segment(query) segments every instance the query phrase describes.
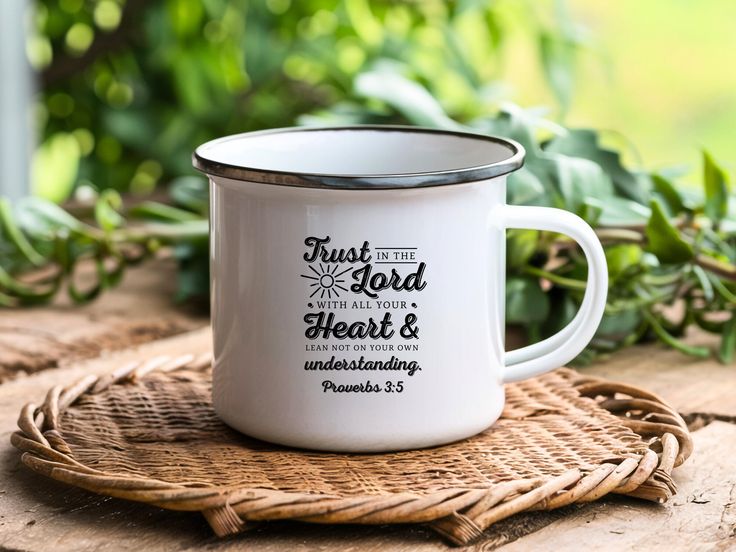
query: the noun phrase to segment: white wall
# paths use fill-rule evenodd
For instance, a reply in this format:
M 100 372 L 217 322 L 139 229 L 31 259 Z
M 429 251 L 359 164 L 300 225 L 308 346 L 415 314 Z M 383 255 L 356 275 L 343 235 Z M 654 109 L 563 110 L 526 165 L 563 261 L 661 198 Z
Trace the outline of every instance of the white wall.
M 28 0 L 0 0 L 0 195 L 16 199 L 29 192 L 29 162 L 33 139 L 31 123 L 31 111 L 33 87 L 32 73 L 25 54 L 25 14 L 29 6 Z

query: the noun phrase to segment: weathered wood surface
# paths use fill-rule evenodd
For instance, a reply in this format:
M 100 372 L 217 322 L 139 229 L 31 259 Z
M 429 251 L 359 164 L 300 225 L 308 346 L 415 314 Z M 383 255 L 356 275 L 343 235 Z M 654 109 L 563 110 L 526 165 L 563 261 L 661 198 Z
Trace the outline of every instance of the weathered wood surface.
M 246 534 L 225 540 L 217 539 L 202 516 L 196 513 L 173 512 L 135 503 L 99 496 L 40 477 L 21 464 L 18 452 L 9 443 L 10 434 L 16 429 L 15 421 L 22 405 L 30 401 L 41 402 L 47 389 L 57 384 L 72 382 L 86 374 L 101 374 L 142 356 L 175 355 L 207 351 L 210 346 L 210 333 L 207 328 L 70 366 L 42 372 L 0 385 L 0 551 L 78 552 L 115 551 L 151 552 L 207 549 L 221 551 L 248 549 L 269 551 L 326 549 L 335 550 L 408 550 L 420 552 L 445 549 L 434 532 L 422 527 L 330 527 L 285 523 L 263 525 Z
M 172 291 L 173 273 L 170 262 L 165 261 L 133 271 L 121 287 L 90 306 L 69 308 L 62 302 L 52 307 L 22 311 L 0 311 L 0 381 L 19 369 L 31 374 L 0 383 L 0 551 L 173 550 L 364 550 L 434 551 L 447 549 L 430 530 L 422 527 L 327 527 L 293 523 L 265 524 L 232 539 L 217 540 L 200 514 L 173 512 L 98 496 L 42 478 L 24 467 L 9 441 L 20 408 L 26 401 L 41 401 L 47 389 L 58 383 L 67 383 L 87 373 L 102 373 L 140 356 L 204 351 L 210 347 L 210 331 L 205 328 L 173 337 L 160 338 L 206 325 L 203 315 L 176 308 L 162 290 Z M 691 461 L 674 472 L 681 491 L 669 505 L 656 506 L 632 499 L 614 498 L 587 506 L 517 516 L 492 527 L 471 550 L 491 550 L 519 538 L 502 550 L 600 550 L 647 549 L 666 544 L 670 550 L 734 548 L 736 468 L 732 459 L 736 448 L 736 425 L 715 422 L 693 433 L 697 450 Z M 701 412 L 723 418 L 736 414 L 736 367 L 725 367 L 713 361 L 695 361 L 656 345 L 630 348 L 584 371 L 644 386 L 666 398 L 684 413 Z M 693 343 L 712 339 L 695 334 Z
M 0 382 L 20 375 L 58 367 L 76 360 L 94 358 L 107 351 L 121 349 L 198 328 L 208 324 L 207 314 L 192 308 L 178 307 L 172 302 L 175 286 L 175 265 L 173 259 L 159 259 L 141 267 L 135 267 L 128 270 L 121 285 L 112 292 L 104 294 L 96 301 L 83 306 L 72 305 L 66 294 L 61 294 L 51 307 L 11 310 L 0 310 Z
M 529 550 L 575 550 L 583 548 L 587 552 L 617 550 L 657 550 L 665 547 L 668 552 L 706 550 L 736 550 L 736 464 L 733 459 L 736 448 L 736 425 L 717 421 L 693 433 L 695 449 L 693 455 L 685 465 L 675 471 L 679 492 L 668 505 L 661 506 L 647 503 L 635 503 L 625 499 L 609 500 L 593 504 L 553 523 L 541 530 L 503 548 L 503 552 L 521 552 Z
M 226 551 L 240 549 L 246 544 L 249 550 L 277 551 L 286 550 L 409 550 L 417 552 L 443 550 L 447 548 L 433 531 L 423 527 L 409 526 L 375 527 L 351 526 L 330 527 L 284 522 L 263 525 L 244 535 L 224 540 L 213 538 L 210 528 L 199 514 L 172 512 L 144 505 L 99 496 L 43 478 L 23 466 L 18 453 L 9 443 L 10 434 L 16 429 L 15 421 L 22 406 L 31 401 L 40 402 L 48 389 L 58 384 L 67 384 L 87 374 L 101 374 L 141 357 L 203 352 L 209 349 L 211 333 L 207 327 L 203 329 L 110 354 L 104 357 L 16 379 L 0 386 L 0 550 L 54 551 L 118 550 L 145 551 L 192 550 L 203 548 Z M 559 513 L 552 512 L 520 517 L 497 524 L 486 538 L 497 544 L 508 542 L 558 519 Z
M 618 352 L 610 357 L 581 370 L 585 373 L 644 387 L 662 396 L 682 414 L 703 413 L 729 419 L 736 422 L 736 364 L 724 365 L 714 359 L 697 359 L 657 344 L 649 344 L 632 347 Z M 717 347 L 719 337 L 699 332 L 692 332 L 687 340 L 689 344 Z

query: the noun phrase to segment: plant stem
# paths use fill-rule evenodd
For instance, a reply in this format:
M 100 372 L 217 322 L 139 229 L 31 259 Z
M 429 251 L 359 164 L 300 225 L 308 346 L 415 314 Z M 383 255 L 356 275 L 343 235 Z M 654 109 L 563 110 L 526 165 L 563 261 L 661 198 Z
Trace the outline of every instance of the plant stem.
M 142 243 L 152 240 L 159 240 L 167 242 L 175 242 L 189 240 L 198 238 L 207 239 L 209 231 L 208 221 L 205 219 L 200 220 L 169 224 L 163 223 L 151 223 L 133 227 L 117 230 L 111 233 L 110 240 L 116 243 Z
M 736 281 L 736 266 L 718 260 L 706 255 L 698 254 L 694 260 L 695 264 L 725 279 L 732 281 Z
M 24 234 L 20 230 L 14 221 L 12 209 L 8 200 L 4 198 L 0 198 L 0 226 L 5 232 L 8 237 L 22 255 L 32 264 L 36 266 L 42 266 L 45 260 L 43 256 L 35 250 Z
M 646 239 L 643 233 L 635 230 L 620 228 L 600 228 L 595 230 L 595 232 L 599 239 L 603 242 L 637 243 L 638 244 L 645 243 Z
M 682 274 L 679 270 L 668 274 L 646 274 L 642 275 L 642 281 L 649 285 L 659 286 L 663 286 L 673 284 L 677 282 L 682 278 Z
M 710 279 L 713 286 L 721 295 L 725 299 L 731 303 L 736 304 L 736 294 L 732 293 L 720 280 L 717 276 L 711 275 Z
M 667 332 L 656 317 L 650 311 L 645 309 L 642 314 L 648 322 L 659 339 L 668 345 L 686 354 L 702 358 L 707 358 L 711 356 L 711 352 L 707 347 L 693 346 L 688 345 L 679 340 Z
M 587 286 L 586 282 L 579 280 L 564 277 L 527 264 L 523 269 L 524 273 L 546 279 L 555 284 L 569 289 L 585 290 Z

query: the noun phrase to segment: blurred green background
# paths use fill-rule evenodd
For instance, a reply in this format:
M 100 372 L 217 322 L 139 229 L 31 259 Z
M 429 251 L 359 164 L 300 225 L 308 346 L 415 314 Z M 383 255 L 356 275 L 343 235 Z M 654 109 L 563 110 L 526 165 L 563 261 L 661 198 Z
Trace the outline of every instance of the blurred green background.
M 32 186 L 34 193 L 56 201 L 67 200 L 77 190 L 113 188 L 146 196 L 158 185 L 191 173 L 190 152 L 197 144 L 222 134 L 301 123 L 403 122 L 381 104 L 384 98 L 403 94 L 390 75 L 399 74 L 425 86 L 454 120 L 465 122 L 493 112 L 510 101 L 525 107 L 547 106 L 546 118 L 566 126 L 600 128 L 604 142 L 614 142 L 630 166 L 651 169 L 676 165 L 696 167 L 703 144 L 728 167 L 735 159 L 730 132 L 736 122 L 736 77 L 731 67 L 736 44 L 736 3 L 728 0 L 621 0 L 617 2 L 482 0 L 403 2 L 391 0 L 263 0 L 163 0 L 42 0 L 34 5 L 25 46 L 31 64 L 39 76 L 39 90 L 33 117 L 38 146 L 33 157 Z M 541 132 L 556 130 L 554 125 L 540 123 Z
M 661 0 L 601 2 L 574 0 L 570 2 L 570 13 L 588 28 L 597 43 L 597 50 L 584 54 L 576 84 L 576 96 L 566 122 L 572 126 L 588 126 L 619 131 L 634 142 L 649 168 L 685 163 L 695 166 L 699 161 L 699 150 L 706 146 L 717 157 L 732 166 L 736 156 L 734 148 L 734 131 L 736 127 L 736 72 L 732 70 L 736 48 L 736 2 L 728 0 Z M 525 83 L 519 101 L 523 103 L 546 102 L 533 91 L 544 90 L 542 86 L 532 87 Z
M 508 177 L 508 203 L 566 208 L 593 226 L 604 243 L 610 282 L 605 319 L 580 362 L 633 343 L 654 339 L 699 358 L 713 355 L 713 350 L 680 341 L 693 326 L 721 336 L 718 358 L 729 364 L 736 356 L 736 198 L 728 181 L 736 160 L 731 130 L 736 122 L 736 82 L 731 59 L 736 51 L 736 4 L 731 0 L 663 0 L 600 2 L 577 0 L 158 0 L 0 0 L 0 68 L 7 80 L 0 89 L 0 162 L 6 178 L 0 180 L 0 305 L 15 306 L 48 302 L 63 288 L 75 302 L 86 302 L 120 282 L 126 268 L 167 248 L 178 260 L 178 300 L 204 300 L 208 291 L 208 193 L 205 178 L 191 168 L 191 153 L 197 145 L 221 135 L 298 124 L 403 123 L 504 135 L 519 141 L 527 151 L 525 166 Z M 572 320 L 586 289 L 587 262 L 566 238 L 530 229 L 507 232 L 506 322 L 524 329 L 530 342 L 552 334 Z M 77 286 L 74 275 L 80 263 L 94 263 L 98 281 L 90 287 Z M 31 128 L 37 139 L 30 148 L 24 144 Z M 43 268 L 42 281 L 28 279 Z

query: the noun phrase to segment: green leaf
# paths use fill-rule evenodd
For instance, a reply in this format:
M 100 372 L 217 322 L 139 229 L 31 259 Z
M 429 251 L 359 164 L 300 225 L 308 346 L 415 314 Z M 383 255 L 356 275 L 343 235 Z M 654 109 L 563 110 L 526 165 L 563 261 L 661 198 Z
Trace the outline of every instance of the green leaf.
M 449 61 L 452 65 L 473 90 L 482 87 L 482 82 L 464 51 L 462 38 L 454 28 L 448 25 L 443 31 L 444 39 L 449 57 Z
M 451 129 L 459 129 L 464 128 L 447 116 L 437 100 L 422 86 L 399 73 L 393 64 L 383 64 L 375 70 L 360 74 L 355 80 L 355 93 L 366 98 L 378 99 L 388 104 L 405 117 L 413 124 L 423 126 Z
M 598 135 L 595 131 L 588 129 L 573 129 L 564 135 L 554 138 L 544 148 L 544 152 L 560 153 L 574 157 L 581 157 L 597 163 L 601 168 L 611 179 L 614 186 L 621 195 L 642 204 L 646 204 L 648 194 L 634 174 L 624 167 L 621 161 L 619 153 L 604 148 L 599 144 Z
M 518 270 L 524 267 L 535 253 L 539 238 L 539 232 L 535 230 L 512 229 L 507 231 L 506 248 L 506 256 L 507 266 L 513 270 Z
M 242 53 L 245 59 L 245 69 L 250 81 L 254 83 L 265 83 L 280 73 L 284 59 L 289 53 L 289 42 L 279 38 L 278 33 L 273 32 L 274 16 L 269 13 L 264 2 L 249 2 L 247 13 L 247 30 L 243 35 Z
M 714 289 L 712 284 L 707 274 L 703 268 L 698 265 L 693 265 L 693 272 L 698 280 L 702 289 L 704 298 L 708 302 L 712 301 L 714 297 Z
M 79 142 L 72 134 L 62 133 L 57 133 L 46 140 L 35 152 L 32 161 L 32 180 L 31 187 L 34 195 L 56 203 L 60 203 L 69 197 L 74 187 L 78 172 L 80 156 Z
M 549 315 L 541 325 L 543 337 L 550 336 L 561 330 L 570 323 L 579 310 L 579 304 L 575 302 L 567 291 L 560 288 L 553 288 L 547 295 L 550 300 L 550 308 Z
M 543 322 L 549 316 L 549 299 L 541 288 L 538 280 L 534 278 L 511 277 L 506 281 L 506 323 L 526 324 Z
M 624 338 L 632 334 L 638 328 L 642 321 L 642 316 L 638 308 L 634 308 L 611 314 L 606 313 L 603 317 L 599 326 L 596 332 L 596 336 L 603 336 L 611 338 Z
M 642 205 L 632 200 L 616 196 L 612 196 L 601 200 L 594 198 L 587 198 L 587 202 L 600 208 L 601 212 L 598 222 L 600 226 L 615 227 L 638 226 L 645 224 L 651 216 L 651 210 L 646 205 Z
M 209 208 L 209 194 L 208 183 L 206 179 L 195 176 L 183 176 L 173 180 L 168 193 L 176 204 L 190 210 L 203 216 L 207 215 Z
M 310 113 L 301 115 L 297 117 L 296 121 L 298 125 L 307 126 L 344 126 L 360 124 L 385 124 L 393 122 L 390 110 L 383 108 L 378 108 L 372 105 L 370 107 L 347 101 L 338 103 L 325 110 L 320 110 Z
M 208 111 L 210 104 L 210 95 L 207 84 L 206 77 L 202 71 L 198 70 L 192 71 L 192 52 L 183 51 L 180 56 L 173 59 L 171 66 L 174 86 L 180 105 L 194 116 L 202 116 Z
M 16 223 L 12 208 L 8 200 L 5 198 L 0 197 L 0 227 L 4 230 L 6 238 L 15 245 L 17 249 L 27 261 L 36 266 L 40 266 L 44 264 L 44 257 L 37 252 Z
M 587 199 L 594 198 L 601 200 L 603 206 L 608 199 L 615 193 L 610 179 L 597 164 L 587 159 L 562 154 L 554 155 L 554 165 L 556 169 L 557 182 L 558 188 L 565 202 L 565 208 L 573 212 L 578 212 Z
M 661 198 L 665 203 L 668 208 L 670 216 L 675 216 L 682 212 L 686 211 L 686 207 L 680 194 L 672 182 L 659 174 L 652 174 L 651 178 L 654 190 Z
M 112 189 L 107 189 L 101 193 L 94 206 L 94 213 L 95 219 L 99 227 L 107 233 L 123 225 L 125 221 L 123 217 L 116 211 L 122 207 L 122 199 L 119 193 Z
M 450 8 L 454 7 L 454 15 L 456 16 L 466 11 L 471 10 L 478 10 L 487 7 L 487 0 L 457 0 L 459 1 L 447 4 Z
M 622 244 L 606 248 L 605 253 L 609 274 L 612 280 L 625 273 L 631 268 L 639 265 L 642 257 L 642 250 L 638 245 L 628 244 Z
M 595 198 L 587 198 L 583 204 L 578 210 L 576 214 L 591 225 L 593 227 L 598 226 L 603 209 L 603 208 L 595 204 Z
M 568 110 L 572 96 L 574 85 L 575 45 L 566 40 L 548 32 L 544 31 L 540 34 L 539 41 L 540 58 L 546 78 L 555 96 L 560 103 L 564 113 Z
M 736 350 L 736 312 L 733 312 L 730 319 L 726 323 L 723 329 L 720 348 L 719 349 L 719 360 L 725 364 L 729 364 L 733 362 L 734 357 L 734 353 Z
M 524 166 L 509 175 L 507 185 L 507 201 L 512 204 L 519 205 L 523 204 L 528 205 L 546 205 L 548 202 L 546 190 L 539 177 L 528 167 Z
M 52 202 L 39 198 L 27 197 L 18 201 L 16 208 L 17 219 L 20 226 L 23 230 L 33 237 L 42 238 L 58 230 L 63 229 L 78 233 L 85 234 L 95 229 L 83 223 Z
M 567 132 L 565 128 L 545 118 L 548 110 L 534 109 L 525 109 L 509 102 L 504 102 L 499 113 L 495 117 L 478 119 L 475 123 L 489 133 L 511 138 L 520 143 L 526 151 L 527 155 L 525 162 L 534 161 L 540 156 L 544 159 L 548 158 L 542 151 L 535 136 L 538 130 L 555 135 L 563 135 Z
M 479 131 L 514 139 L 524 147 L 526 154 L 524 166 L 519 170 L 509 175 L 508 186 L 508 202 L 516 204 L 552 205 L 554 196 L 557 192 L 555 180 L 553 176 L 556 170 L 555 165 L 551 158 L 540 149 L 534 136 L 535 128 L 542 127 L 549 131 L 557 129 L 554 125 L 550 126 L 537 115 L 510 104 L 505 104 L 501 112 L 494 118 L 475 121 Z
M 705 203 L 705 213 L 713 222 L 718 223 L 728 214 L 728 187 L 726 174 L 707 151 L 703 151 Z
M 711 273 L 706 273 L 715 291 L 726 301 L 732 304 L 736 304 L 736 294 L 729 289 L 723 281 L 716 275 Z
M 113 136 L 126 146 L 142 151 L 150 151 L 150 147 L 157 148 L 157 143 L 151 144 L 150 137 L 158 133 L 155 120 L 150 117 L 150 113 L 143 109 L 136 109 L 131 106 L 123 110 L 106 109 L 101 114 L 103 127 Z
M 383 27 L 373 14 L 368 0 L 346 0 L 344 4 L 349 18 L 354 30 L 361 39 L 367 44 L 373 46 L 377 46 L 383 41 Z
M 677 263 L 683 263 L 692 259 L 694 255 L 693 247 L 682 239 L 679 232 L 668 220 L 660 204 L 657 200 L 652 200 L 650 204 L 652 211 L 652 215 L 645 229 L 645 233 L 648 240 L 647 251 L 655 254 L 659 261 L 666 264 Z

